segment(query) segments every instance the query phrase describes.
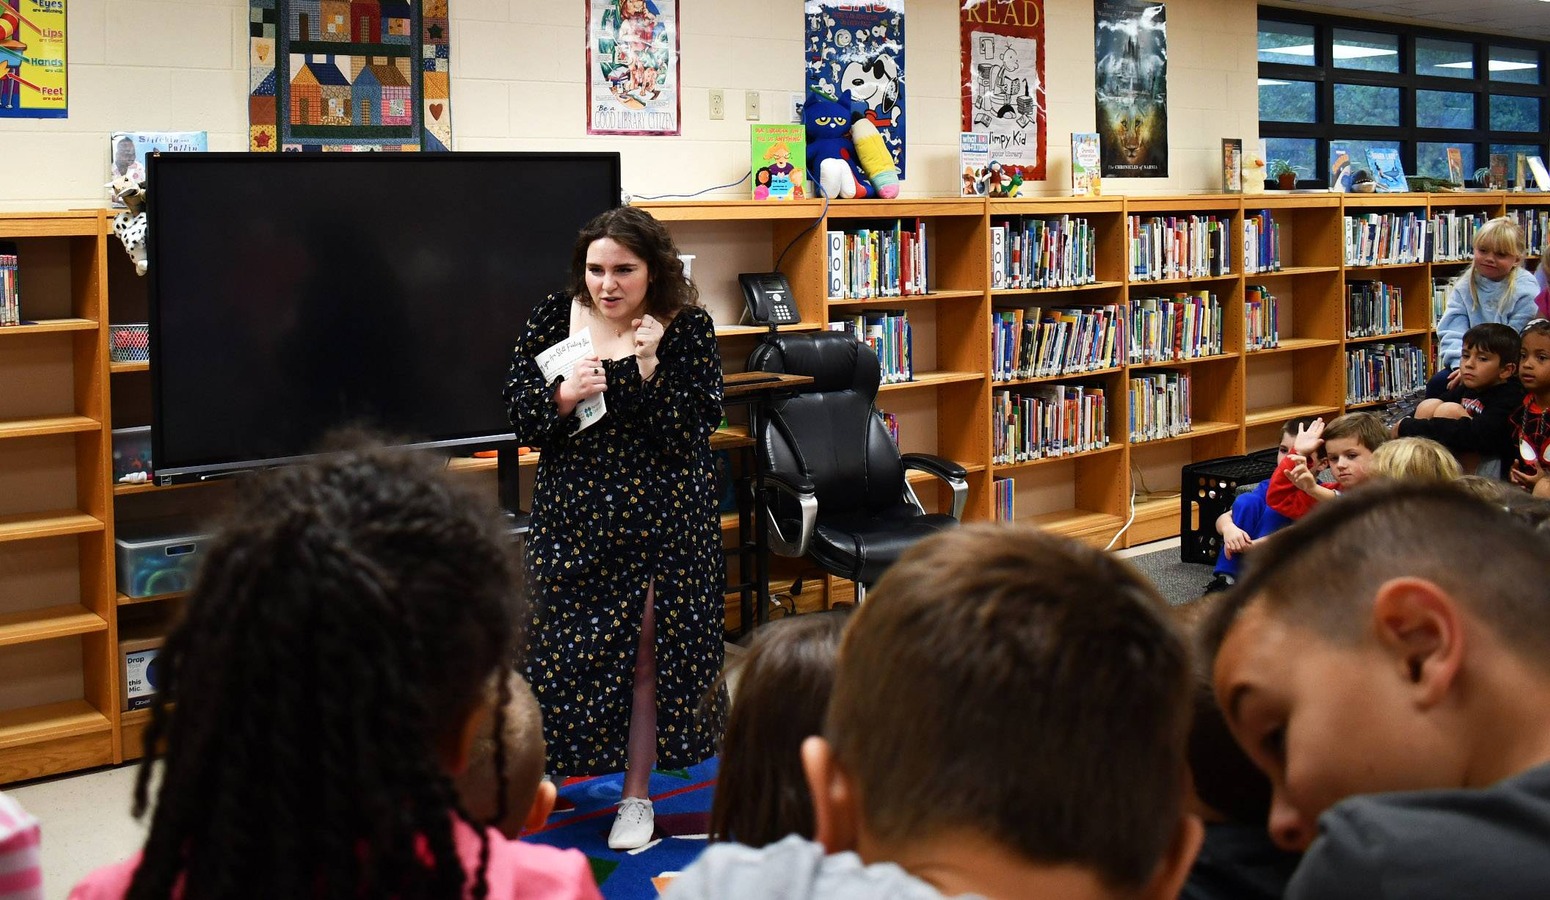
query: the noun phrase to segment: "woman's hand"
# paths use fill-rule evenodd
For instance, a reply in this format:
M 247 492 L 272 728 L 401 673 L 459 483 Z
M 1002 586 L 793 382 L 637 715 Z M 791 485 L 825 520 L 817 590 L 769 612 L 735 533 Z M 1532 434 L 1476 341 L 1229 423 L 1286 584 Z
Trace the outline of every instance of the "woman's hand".
M 563 379 L 556 390 L 555 399 L 561 417 L 569 416 L 581 401 L 605 392 L 607 384 L 607 375 L 598 356 L 590 356 L 577 361 L 570 375 Z
M 649 315 L 645 315 L 641 318 L 633 321 L 634 333 L 634 354 L 643 380 L 650 380 L 657 368 L 657 350 L 665 330 L 661 322 Z

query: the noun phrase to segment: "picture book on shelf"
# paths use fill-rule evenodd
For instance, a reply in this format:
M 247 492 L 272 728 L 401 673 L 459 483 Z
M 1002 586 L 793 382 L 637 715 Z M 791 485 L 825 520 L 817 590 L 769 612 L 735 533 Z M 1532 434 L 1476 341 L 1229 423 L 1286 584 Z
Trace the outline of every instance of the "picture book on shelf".
M 1507 164 L 1508 158 L 1506 154 L 1493 153 L 1489 155 L 1489 163 L 1486 188 L 1493 190 L 1505 190 L 1507 186 Z
M 203 131 L 190 132 L 112 132 L 110 136 L 110 163 L 108 177 L 110 183 L 115 177 L 126 176 L 141 184 L 146 182 L 146 156 L 155 152 L 203 152 L 207 150 L 207 133 Z M 121 208 L 125 205 L 113 196 L 110 190 L 113 206 Z
M 1516 162 L 1516 169 L 1515 178 L 1512 185 L 1513 191 L 1522 191 L 1527 188 L 1528 170 L 1527 155 L 1519 153 L 1515 154 Z
M 1072 191 L 1074 196 L 1097 196 L 1101 194 L 1101 181 L 1099 167 L 1100 158 L 1099 137 L 1098 133 L 1072 133 Z
M 1448 180 L 1461 186 L 1464 182 L 1463 162 L 1461 149 L 1457 147 L 1447 147 L 1446 152 L 1448 175 Z
M 804 183 L 806 174 L 801 167 L 806 158 L 805 126 L 798 124 L 774 124 L 763 123 L 752 125 L 750 138 L 753 200 L 782 200 L 803 199 L 805 195 Z
M 1237 193 L 1243 191 L 1243 148 L 1241 139 L 1231 139 L 1223 138 L 1221 142 L 1222 146 L 1222 190 L 1227 193 Z
M 1386 148 L 1368 148 L 1367 153 L 1368 164 L 1379 192 L 1408 192 L 1408 185 L 1397 150 Z
M 990 171 L 990 136 L 988 132 L 967 132 L 960 132 L 959 167 L 962 177 L 961 196 L 984 196 L 987 192 L 987 184 Z
M 1330 190 L 1338 192 L 1350 192 L 1352 187 L 1352 180 L 1355 172 L 1351 157 L 1345 144 L 1338 142 L 1331 142 L 1330 149 L 1329 184 Z
M 1540 192 L 1550 192 L 1550 171 L 1547 171 L 1546 164 L 1540 156 L 1534 155 L 1527 158 L 1527 162 L 1532 174 L 1535 185 Z

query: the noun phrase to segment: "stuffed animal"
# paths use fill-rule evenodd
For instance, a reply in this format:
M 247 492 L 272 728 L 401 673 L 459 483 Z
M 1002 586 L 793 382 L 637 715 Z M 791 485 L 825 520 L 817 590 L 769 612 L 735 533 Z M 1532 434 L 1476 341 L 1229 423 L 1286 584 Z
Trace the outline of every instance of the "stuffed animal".
M 143 183 L 138 182 L 126 175 L 118 175 L 106 185 L 113 193 L 114 197 L 124 203 L 127 209 L 116 216 L 113 223 L 114 231 L 135 263 L 136 274 L 143 276 L 148 269 L 146 241 L 147 219 L 147 194 Z
M 811 91 L 806 98 L 803 109 L 807 140 L 807 158 L 809 175 L 823 196 L 837 198 L 896 197 L 899 191 L 897 171 L 882 136 L 871 123 L 853 114 L 850 96 L 842 91 L 837 101 Z

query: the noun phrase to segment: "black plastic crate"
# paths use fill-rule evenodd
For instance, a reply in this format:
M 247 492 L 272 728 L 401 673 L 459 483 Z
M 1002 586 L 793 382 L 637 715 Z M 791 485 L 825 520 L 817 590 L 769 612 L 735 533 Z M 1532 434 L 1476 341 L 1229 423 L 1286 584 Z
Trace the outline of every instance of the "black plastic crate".
M 1229 511 L 1240 489 L 1245 489 L 1267 478 L 1274 472 L 1277 461 L 1277 448 L 1271 448 L 1244 455 L 1209 459 L 1184 466 L 1181 473 L 1180 552 L 1182 562 L 1215 565 L 1221 546 L 1221 538 L 1215 529 L 1215 521 L 1224 512 Z

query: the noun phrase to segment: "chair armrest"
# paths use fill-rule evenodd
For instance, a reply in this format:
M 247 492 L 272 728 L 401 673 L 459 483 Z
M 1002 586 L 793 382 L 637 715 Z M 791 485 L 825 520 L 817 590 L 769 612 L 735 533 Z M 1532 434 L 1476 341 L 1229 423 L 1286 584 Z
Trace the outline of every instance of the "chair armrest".
M 793 537 L 784 529 L 773 505 L 760 498 L 767 520 L 769 548 L 779 555 L 791 557 L 805 556 L 815 528 L 817 511 L 816 487 L 806 476 L 793 476 L 786 473 L 766 472 L 761 475 L 765 490 L 772 489 L 784 494 L 798 505 L 797 535 Z
M 952 516 L 960 521 L 967 501 L 967 471 L 963 466 L 951 460 L 933 454 L 919 453 L 907 453 L 901 455 L 901 462 L 906 471 L 917 470 L 926 472 L 944 481 L 953 488 Z M 907 498 L 918 507 L 921 506 L 906 482 Z

